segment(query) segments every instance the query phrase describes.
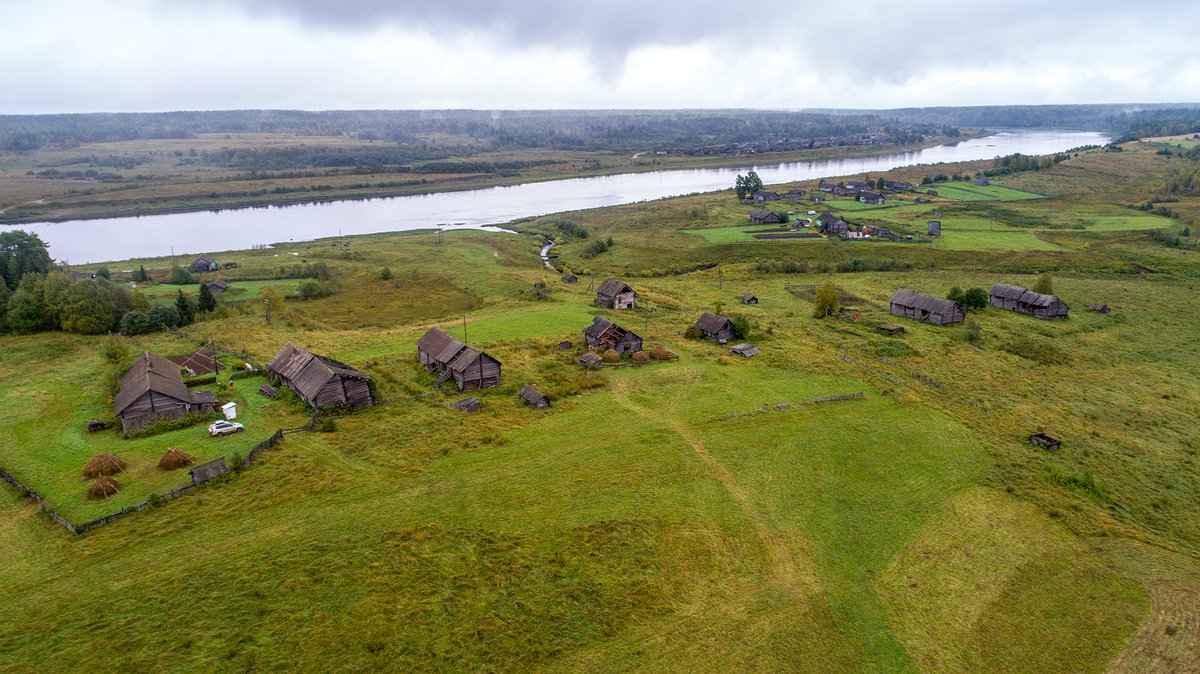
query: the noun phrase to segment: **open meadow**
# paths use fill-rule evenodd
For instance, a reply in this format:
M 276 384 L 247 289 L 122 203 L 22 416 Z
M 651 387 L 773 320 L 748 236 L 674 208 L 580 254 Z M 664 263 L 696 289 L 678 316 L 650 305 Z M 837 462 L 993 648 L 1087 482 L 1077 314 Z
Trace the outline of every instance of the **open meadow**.
M 1126 152 L 1085 152 L 1046 171 L 1004 177 L 1004 187 L 1054 198 L 938 199 L 936 203 L 845 209 L 846 220 L 923 234 L 929 219 L 941 219 L 944 235 L 933 243 L 753 239 L 745 207 L 728 191 L 515 222 L 521 234 L 469 232 L 381 234 L 216 254 L 239 264 L 221 275 L 243 291 L 180 334 L 117 337 L 125 366 L 147 349 L 165 356 L 189 353 L 209 340 L 265 364 L 288 340 L 370 374 L 379 405 L 332 417 L 331 430 L 293 433 L 244 471 L 76 538 L 5 486 L 0 495 L 0 670 L 373 670 L 602 671 L 1179 672 L 1200 670 L 1200 434 L 1200 364 L 1193 335 L 1200 322 L 1200 250 L 1189 235 L 1171 247 L 1154 233 L 1178 233 L 1187 221 L 1128 208 L 1148 199 L 1167 160 L 1133 143 Z M 240 454 L 278 429 L 302 426 L 309 416 L 295 401 L 260 396 L 261 374 L 233 382 L 245 433 L 208 439 L 201 425 L 128 441 L 115 430 L 86 433 L 87 419 L 112 417 L 114 366 L 100 352 L 103 338 L 46 333 L 0 337 L 1 467 L 36 490 L 73 522 L 90 519 L 187 482 L 186 470 L 162 474 L 152 464 L 171 445 L 203 459 Z M 1003 282 L 1032 287 L 1046 272 L 1071 318 L 1052 322 L 991 307 L 968 312 L 966 324 L 938 326 L 888 314 L 888 299 L 898 287 L 934 294 Z M 504 364 L 499 387 L 458 395 L 420 367 L 415 340 L 436 324 Z M 605 315 L 679 358 L 589 371 L 576 365 L 583 328 Z M 760 356 L 740 358 L 718 343 L 683 336 L 705 310 L 745 318 Z M 129 461 L 120 495 L 89 501 L 81 465 L 103 450 Z M 298 262 L 326 264 L 337 292 L 306 301 L 292 295 L 296 279 L 261 281 Z M 621 278 L 639 293 L 633 312 L 596 308 L 596 284 Z M 569 285 L 537 259 L 544 234 L 558 237 L 557 262 L 580 278 Z M 814 319 L 817 286 L 836 285 L 842 311 Z M 174 260 L 163 258 L 108 264 L 164 276 Z M 552 400 L 547 410 L 524 406 L 516 391 L 533 383 Z M 267 323 L 257 299 L 269 284 L 285 296 Z M 466 394 L 484 403 L 474 415 L 447 407 Z M 1063 441 L 1055 453 L 1028 442 L 1037 431 Z M 787 204 L 801 214 L 840 202 Z M 590 254 L 591 242 L 610 238 L 612 247 Z

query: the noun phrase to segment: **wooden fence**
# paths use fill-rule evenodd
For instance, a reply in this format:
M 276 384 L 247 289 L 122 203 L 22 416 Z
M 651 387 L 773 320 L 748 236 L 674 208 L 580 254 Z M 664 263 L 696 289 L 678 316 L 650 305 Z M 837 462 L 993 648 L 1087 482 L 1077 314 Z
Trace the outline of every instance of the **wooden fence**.
M 53 521 L 74 535 L 80 535 L 147 508 L 163 501 L 172 500 L 194 493 L 208 481 L 207 479 L 152 496 L 142 501 L 94 520 L 76 525 L 61 515 L 44 499 L 5 470 L 0 469 L 0 479 L 10 484 L 23 496 L 37 503 L 42 511 Z M 274 447 L 282 442 L 286 433 L 311 430 L 311 421 L 309 426 L 292 429 L 280 429 L 265 440 L 256 444 L 242 461 L 242 467 L 250 467 L 263 450 Z
M 842 394 L 818 397 L 810 400 L 809 402 L 814 404 L 835 401 L 855 399 L 862 399 L 864 396 L 864 392 L 856 392 L 854 393 Z

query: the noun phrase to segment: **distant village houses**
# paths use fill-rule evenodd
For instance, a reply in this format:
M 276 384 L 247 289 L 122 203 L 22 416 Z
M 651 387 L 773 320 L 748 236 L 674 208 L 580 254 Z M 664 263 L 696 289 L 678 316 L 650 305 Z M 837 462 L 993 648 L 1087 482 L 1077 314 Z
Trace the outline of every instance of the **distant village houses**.
M 859 195 L 859 201 L 862 203 L 881 205 L 885 203 L 885 199 L 883 195 L 877 192 L 864 190 Z
M 217 270 L 219 266 L 216 260 L 213 256 L 205 254 L 197 257 L 190 266 L 191 271 L 198 273 L 203 273 Z
M 775 201 L 780 200 L 780 195 L 773 191 L 765 190 L 758 190 L 753 195 L 753 199 L 758 202 Z

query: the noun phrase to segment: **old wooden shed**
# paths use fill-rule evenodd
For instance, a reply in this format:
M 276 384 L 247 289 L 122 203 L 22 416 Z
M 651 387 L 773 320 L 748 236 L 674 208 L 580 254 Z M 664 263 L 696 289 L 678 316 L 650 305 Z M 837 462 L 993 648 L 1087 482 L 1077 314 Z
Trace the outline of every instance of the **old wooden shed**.
M 417 342 L 419 359 L 428 371 L 438 373 L 437 386 L 453 379 L 458 390 L 489 388 L 498 386 L 501 374 L 501 363 L 495 358 L 452 337 L 440 329 L 433 326 Z
M 757 224 L 777 224 L 781 222 L 780 217 L 776 213 L 760 208 L 756 208 L 749 213 L 749 222 Z
M 743 343 L 730 347 L 729 351 L 731 354 L 738 355 L 749 358 L 762 353 L 755 345 L 747 343 Z
M 957 323 L 963 321 L 966 313 L 958 304 L 950 300 L 906 289 L 899 289 L 891 297 L 889 303 L 890 314 L 909 317 L 939 325 Z
M 370 376 L 350 366 L 330 358 L 317 355 L 288 342 L 281 349 L 268 364 L 268 377 L 292 390 L 305 402 L 315 409 L 331 405 L 346 407 L 371 406 L 374 402 L 370 386 Z
M 643 349 L 643 339 L 638 335 L 606 318 L 599 316 L 595 316 L 592 325 L 582 331 L 584 335 L 589 349 L 602 352 L 612 348 L 619 354 L 631 354 Z
M 1056 296 L 1034 292 L 1025 288 L 1004 283 L 996 283 L 989 292 L 989 299 L 991 306 L 1029 314 L 1042 319 L 1068 318 L 1069 307 Z
M 197 273 L 202 273 L 212 271 L 216 271 L 219 267 L 217 260 L 211 255 L 205 254 L 197 257 L 190 266 L 190 270 Z
M 759 302 L 758 298 L 752 294 L 745 294 L 741 296 L 741 302 L 744 304 L 758 304 Z
M 596 290 L 597 295 L 596 304 L 601 307 L 615 309 L 635 309 L 636 293 L 630 286 L 620 281 L 612 279 L 605 279 Z
M 527 404 L 534 408 L 546 408 L 550 406 L 550 401 L 547 396 L 539 391 L 532 384 L 526 384 L 520 390 L 518 394 L 524 401 Z
M 705 312 L 697 321 L 693 326 L 701 331 L 706 338 L 723 343 L 734 337 L 734 331 L 732 322 L 728 319 L 722 316 L 708 312 Z

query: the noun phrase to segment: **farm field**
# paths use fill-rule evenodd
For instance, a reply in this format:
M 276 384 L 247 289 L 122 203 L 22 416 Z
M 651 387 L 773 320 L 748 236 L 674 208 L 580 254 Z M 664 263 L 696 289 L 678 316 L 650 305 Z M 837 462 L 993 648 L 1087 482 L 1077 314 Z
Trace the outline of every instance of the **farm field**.
M 1197 671 L 1196 597 L 1200 597 L 1200 478 L 1196 463 L 1200 370 L 1192 336 L 1200 319 L 1200 257 L 1190 237 L 1169 248 L 1148 230 L 1180 231 L 1182 222 L 1125 208 L 1145 200 L 1139 178 L 1113 182 L 1108 198 L 1079 186 L 1086 166 L 1161 161 L 1133 144 L 1127 152 L 1075 157 L 1036 176 L 1070 196 L 1008 204 L 939 204 L 865 210 L 847 218 L 920 230 L 937 212 L 944 240 L 932 245 L 812 241 L 756 241 L 744 232 L 764 225 L 719 226 L 747 210 L 727 192 L 537 218 L 512 225 L 526 234 L 471 232 L 384 234 L 219 254 L 247 277 L 266 275 L 291 251 L 327 265 L 338 289 L 328 298 L 284 301 L 268 324 L 257 306 L 233 300 L 187 329 L 197 340 L 163 334 L 115 338 L 127 363 L 144 350 L 175 356 L 208 339 L 264 362 L 287 340 L 370 374 L 380 405 L 333 417 L 333 431 L 293 433 L 252 467 L 196 492 L 73 539 L 5 485 L 0 494 L 0 652 L 0 670 L 248 670 L 895 671 Z M 261 377 L 235 380 L 244 434 L 209 440 L 200 426 L 136 440 L 84 432 L 86 419 L 111 417 L 110 379 L 119 368 L 103 359 L 100 337 L 42 333 L 0 336 L 0 418 L 11 431 L 0 447 L 0 465 L 37 490 L 72 520 L 91 519 L 187 481 L 186 470 L 161 476 L 149 466 L 170 445 L 203 459 L 245 451 L 278 428 L 301 426 L 309 415 L 286 400 L 268 401 L 256 392 Z M 899 287 L 944 297 L 951 287 L 1033 286 L 1047 271 L 1071 318 L 1053 323 L 993 308 L 969 312 L 967 324 L 936 326 L 888 314 L 888 298 Z M 474 392 L 484 407 L 470 416 L 446 407 L 461 398 L 418 364 L 414 342 L 433 324 L 485 350 L 504 365 L 500 387 Z M 603 314 L 680 358 L 587 372 L 576 364 L 580 331 Z M 760 355 L 747 359 L 683 334 L 705 310 L 745 318 Z M 114 451 L 131 462 L 120 496 L 88 501 L 79 468 L 98 451 Z M 599 310 L 589 283 L 620 277 L 639 293 L 637 311 Z M 571 285 L 540 265 L 536 234 L 559 233 L 558 262 L 580 277 Z M 844 312 L 812 318 L 817 285 L 835 284 Z M 551 408 L 533 410 L 516 396 L 526 383 L 551 396 Z M 1040 430 L 1063 441 L 1057 453 L 1036 448 L 1027 438 Z M 612 236 L 611 249 L 585 258 L 589 242 Z M 157 279 L 172 260 L 144 261 Z M 854 392 L 862 398 L 817 403 L 813 399 Z M 589 232 L 565 236 L 564 218 Z M 906 332 L 890 337 L 878 329 L 895 322 Z
M 962 181 L 953 182 L 937 183 L 928 187 L 937 191 L 939 197 L 967 201 L 1017 201 L 1046 198 L 1043 195 L 993 184 L 981 186 L 972 182 Z

